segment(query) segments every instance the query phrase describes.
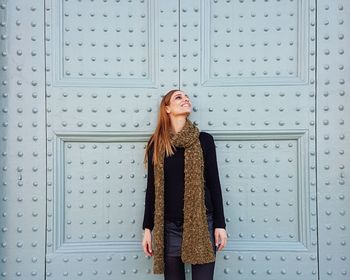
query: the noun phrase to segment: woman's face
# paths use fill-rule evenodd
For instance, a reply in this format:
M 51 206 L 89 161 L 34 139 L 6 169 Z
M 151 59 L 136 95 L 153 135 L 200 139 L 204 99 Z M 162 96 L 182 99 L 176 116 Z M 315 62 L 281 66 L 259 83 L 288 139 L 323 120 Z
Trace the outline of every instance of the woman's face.
M 167 113 L 174 116 L 178 115 L 182 115 L 184 114 L 188 116 L 191 113 L 192 105 L 187 94 L 181 91 L 177 91 L 172 94 L 169 105 L 165 106 L 166 108 Z

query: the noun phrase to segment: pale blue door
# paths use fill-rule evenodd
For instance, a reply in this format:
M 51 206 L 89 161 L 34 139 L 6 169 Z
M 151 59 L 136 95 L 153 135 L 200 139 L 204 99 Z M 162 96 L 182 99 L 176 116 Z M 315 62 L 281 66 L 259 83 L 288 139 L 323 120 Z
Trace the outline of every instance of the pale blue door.
M 215 270 L 215 279 L 266 280 L 348 280 L 350 271 L 349 192 L 347 173 L 350 165 L 349 148 L 350 61 L 349 57 L 350 31 L 348 22 L 350 1 L 304 0 L 168 0 L 72 0 L 42 1 L 1 0 L 0 5 L 0 107 L 0 185 L 0 278 L 5 280 L 118 279 L 163 279 L 152 274 L 153 259 L 145 257 L 141 247 L 144 204 L 147 173 L 142 163 L 145 144 L 156 125 L 159 102 L 163 94 L 174 88 L 180 88 L 189 95 L 194 106 L 191 118 L 202 130 L 210 132 L 215 140 L 229 241 L 224 251 L 218 253 Z M 186 278 L 191 280 L 191 267 L 186 263 Z
M 177 1 L 48 1 L 46 36 L 51 39 L 46 41 L 47 55 L 47 94 L 48 182 L 46 275 L 48 279 L 142 279 L 151 278 L 151 261 L 145 258 L 141 245 L 146 173 L 142 163 L 145 144 L 155 124 L 160 95 L 171 88 L 179 86 L 179 14 Z
M 215 272 L 217 279 L 291 279 L 318 279 L 316 215 L 316 194 L 314 161 L 315 147 L 315 109 L 315 72 L 315 23 L 314 1 L 185 1 L 180 1 L 180 83 L 183 90 L 191 94 L 196 110 L 192 116 L 202 129 L 211 132 L 216 139 L 219 169 L 224 199 L 229 241 L 226 250 L 219 254 Z
M 47 101 L 48 173 L 48 200 L 47 275 L 54 279 L 70 278 L 113 279 L 138 279 L 151 276 L 152 260 L 145 258 L 140 245 L 146 171 L 141 164 L 145 140 L 155 126 L 160 95 L 172 88 L 180 87 L 189 94 L 194 105 L 194 111 L 191 117 L 202 129 L 212 133 L 216 141 L 229 237 L 229 242 L 225 251 L 219 253 L 216 268 L 216 279 L 263 279 L 267 275 L 272 279 L 295 279 L 295 275 L 305 275 L 304 279 L 317 279 L 317 232 L 311 229 L 316 225 L 316 216 L 310 214 L 315 207 L 315 186 L 309 183 L 315 175 L 314 169 L 310 169 L 310 154 L 315 152 L 314 140 L 309 136 L 314 134 L 315 111 L 308 110 L 316 101 L 309 93 L 315 90 L 312 51 L 315 47 L 315 41 L 309 41 L 316 28 L 310 24 L 316 14 L 308 12 L 310 3 L 305 1 L 275 2 L 243 2 L 198 1 L 86 2 L 61 2 L 52 4 L 49 18 L 52 23 L 47 31 L 51 40 L 47 40 L 46 47 L 51 51 L 47 61 L 48 73 Z

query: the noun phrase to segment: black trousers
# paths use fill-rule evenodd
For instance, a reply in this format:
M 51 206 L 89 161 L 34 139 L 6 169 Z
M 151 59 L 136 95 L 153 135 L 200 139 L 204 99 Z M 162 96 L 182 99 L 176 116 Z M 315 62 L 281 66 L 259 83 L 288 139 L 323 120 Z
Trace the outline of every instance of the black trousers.
M 181 259 L 181 257 L 171 256 L 165 256 L 165 263 L 164 280 L 185 280 L 185 275 L 184 264 Z M 212 280 L 214 275 L 215 262 L 210 263 L 191 265 L 192 280 Z
M 185 280 L 185 273 L 184 264 L 181 259 L 181 251 L 182 237 L 183 227 L 182 222 L 174 222 L 165 220 L 164 236 L 165 244 L 164 260 L 165 264 L 164 279 L 167 280 Z M 191 265 L 192 280 L 212 280 L 214 275 L 215 262 L 211 262 L 211 263 Z M 210 237 L 213 247 L 214 252 L 216 253 L 215 241 L 214 237 L 213 218 L 212 213 L 207 215 L 208 228 L 210 233 Z

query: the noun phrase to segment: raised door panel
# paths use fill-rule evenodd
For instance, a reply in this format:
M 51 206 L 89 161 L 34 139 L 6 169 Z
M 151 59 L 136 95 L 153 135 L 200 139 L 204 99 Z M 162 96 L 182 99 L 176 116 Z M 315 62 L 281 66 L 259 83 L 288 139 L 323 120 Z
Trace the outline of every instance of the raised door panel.
M 315 18 L 315 1 L 221 1 L 180 1 L 180 88 L 191 95 L 194 107 L 192 118 L 202 129 L 211 133 L 216 141 L 219 167 L 229 239 L 226 249 L 217 256 L 216 279 L 296 279 L 317 279 L 317 231 L 315 169 Z
M 46 8 L 47 92 L 47 237 L 47 279 L 54 279 L 118 279 L 122 277 L 129 279 L 145 279 L 152 269 L 152 259 L 145 258 L 141 245 L 142 233 L 142 221 L 146 183 L 146 170 L 142 163 L 145 144 L 155 126 L 161 94 L 179 85 L 178 28 L 178 1 L 51 1 Z

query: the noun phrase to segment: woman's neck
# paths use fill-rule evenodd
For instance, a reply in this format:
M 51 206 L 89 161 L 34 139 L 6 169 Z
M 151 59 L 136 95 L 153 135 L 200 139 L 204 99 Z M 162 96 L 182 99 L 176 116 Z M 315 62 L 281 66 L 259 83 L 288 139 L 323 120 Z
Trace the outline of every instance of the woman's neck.
M 171 119 L 172 129 L 173 133 L 175 133 L 175 134 L 182 130 L 182 129 L 184 126 L 186 122 L 186 118 L 178 118 L 174 119 L 175 118 Z

